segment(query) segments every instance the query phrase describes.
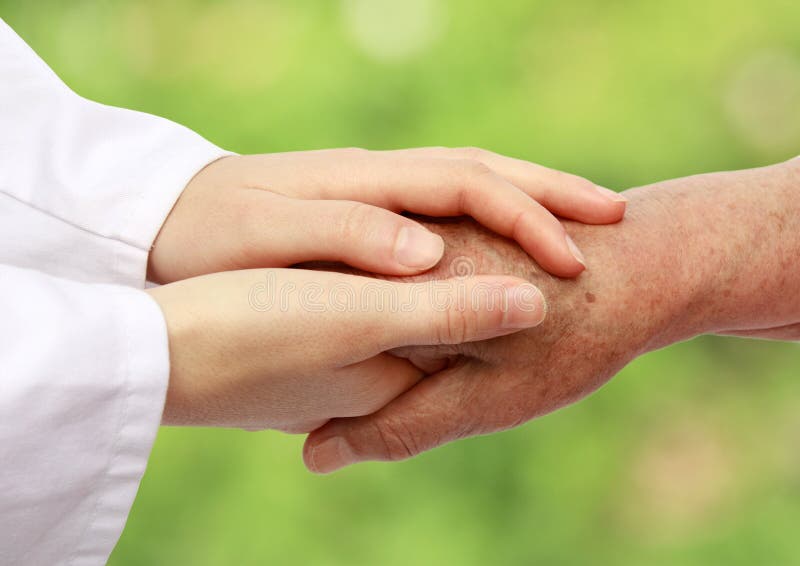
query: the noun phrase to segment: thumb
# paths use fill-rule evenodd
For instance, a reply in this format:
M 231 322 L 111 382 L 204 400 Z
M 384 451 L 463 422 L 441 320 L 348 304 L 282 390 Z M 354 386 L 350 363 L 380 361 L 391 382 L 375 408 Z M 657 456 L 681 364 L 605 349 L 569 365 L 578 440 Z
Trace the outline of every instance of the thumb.
M 451 441 L 477 434 L 492 432 L 513 425 L 511 414 L 508 422 L 501 422 L 503 413 L 493 409 L 491 395 L 483 395 L 479 389 L 484 381 L 474 378 L 474 362 L 467 362 L 425 379 L 376 413 L 356 418 L 343 418 L 331 420 L 324 426 L 312 432 L 305 441 L 303 456 L 306 467 L 314 473 L 329 473 L 349 465 L 364 461 L 397 461 L 406 459 Z M 502 376 L 489 376 L 494 381 Z M 495 415 L 491 420 L 486 415 Z

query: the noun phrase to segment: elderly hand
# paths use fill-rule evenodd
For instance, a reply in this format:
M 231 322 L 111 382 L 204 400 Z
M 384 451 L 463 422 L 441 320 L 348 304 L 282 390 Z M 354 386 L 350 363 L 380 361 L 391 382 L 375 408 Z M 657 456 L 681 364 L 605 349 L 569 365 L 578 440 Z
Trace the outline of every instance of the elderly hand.
M 460 256 L 471 259 L 477 273 L 506 273 L 524 277 L 538 285 L 549 300 L 548 320 L 540 327 L 488 341 L 443 348 L 406 348 L 398 352 L 422 368 L 448 366 L 433 377 L 424 379 L 377 413 L 358 418 L 334 420 L 309 435 L 303 453 L 309 470 L 324 473 L 364 460 L 400 460 L 463 437 L 508 429 L 582 398 L 599 387 L 639 354 L 706 332 L 731 332 L 787 339 L 800 339 L 800 293 L 796 293 L 800 272 L 800 162 L 794 162 L 761 169 L 686 178 L 628 192 L 630 203 L 625 222 L 609 228 L 570 224 L 566 227 L 591 259 L 590 268 L 579 280 L 560 280 L 547 275 L 514 244 L 492 235 L 471 222 L 431 227 L 446 237 L 449 258 Z
M 435 216 L 469 215 L 495 232 L 514 239 L 547 270 L 560 276 L 575 276 L 584 269 L 582 257 L 553 213 L 587 223 L 613 223 L 623 218 L 625 199 L 584 179 L 478 149 L 426 148 L 383 152 L 348 149 L 227 157 L 209 165 L 189 183 L 162 227 L 149 258 L 148 279 L 162 284 L 213 272 L 261 267 L 284 267 L 310 260 L 339 261 L 371 272 L 398 275 L 417 274 L 435 265 L 442 255 L 442 240 L 415 222 L 394 213 L 406 211 Z

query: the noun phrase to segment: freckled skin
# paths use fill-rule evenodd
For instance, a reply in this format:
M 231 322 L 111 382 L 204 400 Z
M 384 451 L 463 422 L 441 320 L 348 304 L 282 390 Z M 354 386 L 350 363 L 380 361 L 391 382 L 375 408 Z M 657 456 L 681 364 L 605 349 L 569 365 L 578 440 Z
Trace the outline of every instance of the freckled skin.
M 452 258 L 462 256 L 473 258 L 478 273 L 507 273 L 526 278 L 541 288 L 548 301 L 548 319 L 541 327 L 483 343 L 460 346 L 462 354 L 504 368 L 528 373 L 524 387 L 542 403 L 528 405 L 528 418 L 590 393 L 638 354 L 705 332 L 728 332 L 732 328 L 776 328 L 800 320 L 800 266 L 788 258 L 800 259 L 800 207 L 795 203 L 800 191 L 793 169 L 777 168 L 693 177 L 627 192 L 630 202 L 626 220 L 615 226 L 592 226 L 568 222 L 567 229 L 588 257 L 589 269 L 576 280 L 560 279 L 546 274 L 512 242 L 498 237 L 471 221 L 430 226 L 445 238 L 448 251 L 438 270 L 420 277 L 443 277 Z M 542 360 L 555 360 L 549 368 Z M 752 187 L 763 190 L 759 196 Z
M 461 357 L 457 362 L 479 367 L 472 378 L 463 381 L 460 396 L 472 396 L 483 407 L 492 406 L 493 425 L 502 428 L 515 425 L 574 401 L 596 389 L 620 369 L 637 354 L 649 349 L 651 339 L 658 334 L 685 300 L 661 278 L 655 279 L 646 271 L 647 263 L 635 261 L 635 252 L 624 258 L 602 253 L 588 254 L 590 269 L 576 280 L 559 279 L 545 273 L 513 243 L 495 236 L 473 222 L 465 221 L 459 224 L 429 225 L 445 238 L 447 253 L 438 270 L 420 277 L 447 277 L 449 263 L 456 257 L 465 256 L 473 258 L 477 273 L 505 273 L 526 278 L 539 287 L 548 300 L 548 318 L 542 326 L 498 339 L 446 348 L 444 354 L 451 355 L 455 350 Z M 569 231 L 578 244 L 591 251 L 596 246 L 592 234 L 602 234 L 597 227 L 570 224 Z M 435 358 L 442 349 L 425 348 L 400 352 L 419 364 L 427 356 Z M 608 243 L 618 239 L 617 249 L 624 249 L 625 244 L 619 235 L 621 227 L 607 227 L 602 241 Z M 609 282 L 604 275 L 614 271 L 625 276 Z
M 345 438 L 351 454 L 345 461 L 402 459 L 455 439 L 510 428 L 584 397 L 606 382 L 631 360 L 644 353 L 702 333 L 724 333 L 780 339 L 800 339 L 800 159 L 767 168 L 689 177 L 626 192 L 629 202 L 625 220 L 613 226 L 593 226 L 566 222 L 567 230 L 585 254 L 589 267 L 578 279 L 560 279 L 544 273 L 516 244 L 493 234 L 469 220 L 427 224 L 446 239 L 446 255 L 437 268 L 416 278 L 447 278 L 451 262 L 457 257 L 470 257 L 478 273 L 503 273 L 524 277 L 539 287 L 548 301 L 548 316 L 542 326 L 492 340 L 444 348 L 407 348 L 396 353 L 423 367 L 440 367 L 444 359 L 449 368 L 424 380 L 373 416 L 336 420 L 311 434 L 306 445 L 307 463 L 314 446 L 335 435 Z

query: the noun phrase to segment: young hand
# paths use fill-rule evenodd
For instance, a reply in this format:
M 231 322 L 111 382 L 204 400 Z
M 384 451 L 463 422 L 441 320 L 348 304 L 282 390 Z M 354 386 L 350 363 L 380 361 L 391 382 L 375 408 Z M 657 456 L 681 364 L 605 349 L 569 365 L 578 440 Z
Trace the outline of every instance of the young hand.
M 406 211 L 432 216 L 470 215 L 491 230 L 517 241 L 546 270 L 558 276 L 577 276 L 584 268 L 584 261 L 555 215 L 594 224 L 619 222 L 625 211 L 625 199 L 582 178 L 478 149 L 422 148 L 382 152 L 348 149 L 227 157 L 210 164 L 190 182 L 165 222 L 150 255 L 148 279 L 162 284 L 212 272 L 261 267 L 285 267 L 308 260 L 338 261 L 372 272 L 395 275 L 412 275 L 427 270 L 441 259 L 443 240 L 414 221 L 394 213 Z
M 307 432 L 322 426 L 328 419 L 371 414 L 414 385 L 424 374 L 416 366 L 385 352 L 401 346 L 454 344 L 491 338 L 540 324 L 545 316 L 544 300 L 538 289 L 521 279 L 502 275 L 452 279 L 433 283 L 397 283 L 344 274 L 293 269 L 256 269 L 220 273 L 189 279 L 148 290 L 164 312 L 169 338 L 171 372 L 163 420 L 163 424 L 217 426 Z

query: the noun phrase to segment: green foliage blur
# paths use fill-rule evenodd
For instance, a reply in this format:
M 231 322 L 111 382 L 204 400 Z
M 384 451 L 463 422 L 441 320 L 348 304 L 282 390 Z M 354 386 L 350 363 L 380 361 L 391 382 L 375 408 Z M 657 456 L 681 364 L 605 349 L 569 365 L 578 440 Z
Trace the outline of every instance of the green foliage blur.
M 0 13 L 76 91 L 91 99 L 161 115 L 189 126 L 225 148 L 244 153 L 355 146 L 377 149 L 427 145 L 475 145 L 571 171 L 618 189 L 706 171 L 752 167 L 787 159 L 800 152 L 800 4 L 795 0 L 573 0 L 350 0 L 0 1 Z M 703 337 L 641 358 L 594 396 L 577 405 L 507 433 L 459 442 L 405 463 L 361 465 L 326 478 L 307 474 L 300 460 L 302 438 L 267 432 L 162 429 L 126 530 L 111 560 L 111 565 L 519 565 L 534 564 L 711 565 L 800 564 L 800 349 L 795 345 Z

